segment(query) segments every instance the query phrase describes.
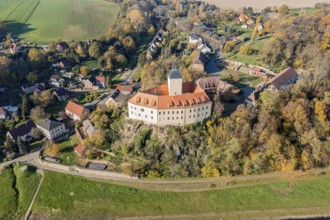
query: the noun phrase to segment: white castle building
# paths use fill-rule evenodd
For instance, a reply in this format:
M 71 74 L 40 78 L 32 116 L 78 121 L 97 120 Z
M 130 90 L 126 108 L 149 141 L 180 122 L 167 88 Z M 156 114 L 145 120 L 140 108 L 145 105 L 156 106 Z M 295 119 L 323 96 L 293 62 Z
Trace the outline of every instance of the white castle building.
M 182 77 L 177 68 L 176 62 L 174 61 L 172 69 L 168 76 L 168 84 L 160 85 L 150 89 L 138 93 L 128 101 L 129 118 L 131 119 L 143 121 L 148 124 L 163 125 L 173 125 L 182 126 L 202 121 L 211 115 L 212 103 L 205 91 L 198 85 L 194 82 L 182 82 Z

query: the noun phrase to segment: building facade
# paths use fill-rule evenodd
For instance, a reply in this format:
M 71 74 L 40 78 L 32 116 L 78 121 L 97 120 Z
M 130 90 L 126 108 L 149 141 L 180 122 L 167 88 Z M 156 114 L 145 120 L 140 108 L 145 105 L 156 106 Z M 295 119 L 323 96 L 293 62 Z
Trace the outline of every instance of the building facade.
M 37 124 L 38 129 L 43 133 L 45 137 L 46 137 L 50 140 L 52 140 L 66 133 L 65 124 L 61 122 L 55 121 L 48 119 L 46 119 L 38 123 Z
M 212 109 L 212 102 L 204 90 L 194 82 L 187 82 L 183 83 L 181 75 L 177 69 L 175 62 L 171 71 L 168 75 L 168 84 L 158 86 L 138 93 L 128 101 L 128 106 L 129 118 L 131 119 L 143 121 L 148 124 L 153 124 L 161 126 L 164 125 L 169 125 L 182 126 L 195 123 L 200 122 L 209 117 L 210 117 Z

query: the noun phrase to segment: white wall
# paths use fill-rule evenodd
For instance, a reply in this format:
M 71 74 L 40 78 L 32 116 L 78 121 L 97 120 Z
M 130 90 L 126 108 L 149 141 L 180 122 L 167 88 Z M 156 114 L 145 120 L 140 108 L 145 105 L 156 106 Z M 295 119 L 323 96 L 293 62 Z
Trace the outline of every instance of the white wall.
M 181 95 L 182 93 L 182 79 L 172 79 L 168 78 L 168 82 L 169 96 Z
M 169 109 L 160 110 L 148 108 L 128 103 L 129 118 L 135 120 L 139 120 L 143 121 L 148 124 L 154 124 L 162 126 L 163 125 L 172 125 L 181 126 L 194 123 L 203 121 L 206 118 L 210 117 L 212 108 L 212 103 L 207 103 L 201 106 L 195 106 L 191 108 L 173 109 L 169 108 Z

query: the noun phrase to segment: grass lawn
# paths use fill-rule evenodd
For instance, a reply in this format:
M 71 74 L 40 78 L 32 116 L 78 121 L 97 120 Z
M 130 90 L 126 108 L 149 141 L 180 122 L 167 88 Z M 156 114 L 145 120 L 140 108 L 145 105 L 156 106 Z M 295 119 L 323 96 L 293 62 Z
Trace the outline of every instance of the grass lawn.
M 13 34 L 26 39 L 26 40 L 41 43 L 46 43 L 52 40 L 54 41 L 59 39 L 66 40 L 85 40 L 97 37 L 107 32 L 112 24 L 114 24 L 120 9 L 119 5 L 108 1 L 96 0 L 55 0 L 0 0 L 0 20 L 4 20 L 9 29 Z
M 56 101 L 55 103 L 51 105 L 46 107 L 45 111 L 48 113 L 53 114 L 51 115 L 56 115 L 61 111 L 65 111 L 65 108 L 67 104 L 70 100 L 68 98 L 67 100 L 60 102 L 61 101 Z
M 27 210 L 33 197 L 35 191 L 40 181 L 41 177 L 35 173 L 35 169 L 34 167 L 30 167 L 29 166 L 27 170 L 22 170 L 22 166 L 15 166 L 14 168 L 14 172 L 16 176 L 17 180 L 16 181 L 16 189 L 17 187 L 19 193 L 18 200 L 18 208 L 17 213 L 19 216 L 23 216 Z
M 43 138 L 42 140 L 36 141 L 30 144 L 29 147 L 30 151 L 31 151 L 38 148 L 42 147 L 42 146 L 45 142 L 45 141 Z
M 99 67 L 98 61 L 96 60 L 87 60 L 89 61 L 84 61 L 82 65 L 82 66 L 86 66 L 89 67 L 90 70 L 93 70 L 91 69 Z
M 234 54 L 227 57 L 225 58 L 227 59 L 254 65 L 261 65 L 261 67 L 263 63 L 262 59 L 263 57 L 261 53 L 266 41 L 270 38 L 266 36 L 266 37 L 255 41 L 251 43 L 251 41 L 248 41 L 243 44 L 249 44 L 252 48 L 254 50 L 254 54 L 250 55 L 245 55 L 239 54 L 239 50 Z
M 78 144 L 78 139 L 76 134 L 65 140 L 58 143 L 61 148 L 61 152 L 59 156 L 57 158 L 61 159 L 63 164 L 72 165 L 72 164 L 76 164 L 78 163 L 78 159 L 76 153 L 73 148 Z
M 295 15 L 299 15 L 301 13 L 308 15 L 312 14 L 312 13 L 318 9 L 314 8 L 301 8 L 303 9 L 295 8 L 297 9 L 292 9 L 290 10 L 291 14 Z
M 225 81 L 238 87 L 239 88 L 243 88 L 247 86 L 248 84 L 249 81 L 251 86 L 251 87 L 255 87 L 259 84 L 265 80 L 262 78 L 247 74 L 235 70 L 229 69 L 228 69 L 224 71 L 226 72 L 220 75 L 220 79 Z M 235 74 L 233 73 L 238 73 L 240 76 L 240 80 L 237 82 L 235 82 L 231 77 L 230 79 L 231 74 Z
M 33 214 L 44 214 L 46 213 L 55 217 L 65 217 L 69 218 L 74 216 L 93 217 L 106 217 L 143 216 L 162 215 L 216 213 L 223 214 L 229 212 L 252 211 L 258 211 L 258 216 L 263 216 L 263 212 L 272 211 L 277 215 L 286 215 L 292 213 L 289 211 L 301 208 L 301 212 L 306 212 L 311 213 L 317 211 L 317 207 L 321 209 L 325 212 L 329 211 L 330 193 L 330 175 L 320 176 L 302 180 L 297 180 L 293 182 L 279 182 L 270 184 L 220 190 L 216 190 L 193 192 L 157 192 L 131 188 L 129 187 L 87 180 L 81 177 L 62 174 L 58 173 L 46 172 L 45 178 L 33 209 Z M 235 217 L 245 216 L 249 213 L 243 213 L 244 215 Z
M 33 195 L 40 180 L 40 176 L 35 173 L 35 169 L 33 167 L 29 167 L 24 171 L 20 168 L 23 166 L 15 166 L 14 169 L 8 168 L 4 169 L 0 177 L 0 193 L 1 197 L 0 202 L 0 219 L 15 219 L 14 217 L 20 216 L 24 215 L 32 199 Z
M 12 169 L 7 168 L 3 170 L 1 175 L 0 176 L 0 193 L 1 197 L 0 202 L 0 219 L 7 219 L 14 215 L 17 207 L 17 194 L 14 188 L 12 187 L 14 183 L 15 177 L 14 173 L 13 173 Z

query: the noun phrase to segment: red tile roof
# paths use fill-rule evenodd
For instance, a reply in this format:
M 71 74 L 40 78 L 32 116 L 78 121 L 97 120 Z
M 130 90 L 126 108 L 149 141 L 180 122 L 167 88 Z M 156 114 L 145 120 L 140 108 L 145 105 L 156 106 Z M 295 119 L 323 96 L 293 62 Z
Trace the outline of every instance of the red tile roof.
M 133 87 L 129 85 L 117 85 L 116 89 L 120 91 L 127 92 L 132 92 L 133 91 Z
M 59 81 L 60 77 L 57 75 L 53 75 L 50 77 L 52 79 L 50 80 Z
M 81 116 L 83 115 L 84 111 L 88 110 L 82 106 L 75 103 L 71 101 L 69 101 L 65 109 L 66 110 L 70 112 L 71 112 L 76 115 Z
M 105 77 L 103 76 L 97 76 L 96 79 L 97 81 L 103 83 L 101 82 L 105 82 Z
M 81 145 L 76 145 L 78 146 L 74 147 L 74 149 L 77 153 L 81 155 L 81 153 L 82 155 L 84 151 L 84 147 Z
M 155 109 L 170 109 L 181 108 L 186 107 L 184 108 L 194 107 L 199 105 L 203 105 L 205 103 L 211 102 L 211 101 L 203 89 L 194 82 L 184 82 L 183 85 L 183 95 L 169 96 L 168 93 L 168 85 L 166 84 L 162 85 L 140 92 L 128 101 L 129 103 L 141 106 L 143 106 Z
M 273 78 L 269 81 L 269 84 L 271 84 L 278 89 L 279 89 L 290 80 L 293 78 L 298 76 L 298 75 L 294 68 L 290 67 L 287 68 L 283 70 L 283 71 L 279 73 Z

